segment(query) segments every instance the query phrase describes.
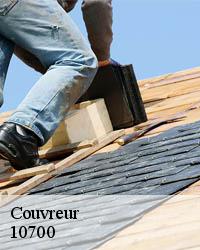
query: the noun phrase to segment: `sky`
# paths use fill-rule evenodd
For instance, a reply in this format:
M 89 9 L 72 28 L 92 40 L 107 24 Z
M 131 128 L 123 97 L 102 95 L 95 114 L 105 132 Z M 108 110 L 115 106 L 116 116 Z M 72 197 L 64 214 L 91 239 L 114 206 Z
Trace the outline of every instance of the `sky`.
M 133 64 L 137 79 L 143 79 L 190 68 L 200 66 L 200 0 L 113 0 L 113 7 L 114 21 L 113 25 L 114 39 L 112 44 L 111 53 L 113 59 L 123 64 Z M 14 55 L 9 68 L 9 70 L 6 81 L 4 95 L 5 100 L 0 112 L 2 112 L 15 109 L 40 76 L 39 74 L 19 61 Z M 74 10 L 70 14 L 79 27 L 83 34 L 87 37 L 87 35 L 82 17 L 81 8 L 81 0 L 79 0 L 79 3 Z

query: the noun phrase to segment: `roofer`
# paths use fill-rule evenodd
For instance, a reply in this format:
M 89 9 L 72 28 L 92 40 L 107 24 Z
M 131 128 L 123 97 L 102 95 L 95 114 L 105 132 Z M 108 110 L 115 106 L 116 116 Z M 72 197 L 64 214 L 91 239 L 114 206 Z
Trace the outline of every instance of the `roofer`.
M 78 29 L 69 16 L 63 9 L 70 11 L 78 0 L 58 0 L 62 7 L 62 9 L 56 0 L 0 0 L 0 90 L 1 106 L 3 103 L 3 89 L 7 71 L 11 57 L 15 48 L 15 53 L 28 64 L 40 71 L 46 72 L 33 87 L 22 102 L 11 116 L 0 128 L 0 155 L 11 162 L 16 169 L 21 169 L 34 166 L 39 165 L 38 148 L 48 141 L 69 109 L 87 89 L 95 75 L 97 68 L 97 61 L 93 51 L 94 51 L 99 61 L 99 66 L 105 65 L 109 63 L 110 51 L 110 46 L 112 39 L 112 13 L 111 0 L 85 0 L 82 4 L 83 16 L 85 21 L 92 50 L 88 46 Z
M 116 63 L 110 59 L 110 49 L 113 38 L 112 25 L 112 0 L 83 0 L 82 3 L 82 9 L 83 17 L 86 27 L 89 41 L 93 51 L 97 57 L 99 66 L 105 66 L 111 63 Z M 47 69 L 40 62 L 37 58 L 29 52 L 17 45 L 14 51 L 17 56 L 25 63 L 29 66 L 33 68 L 41 73 L 45 73 Z M 75 5 L 77 4 L 78 0 L 57 0 L 66 12 L 69 12 L 74 9 Z

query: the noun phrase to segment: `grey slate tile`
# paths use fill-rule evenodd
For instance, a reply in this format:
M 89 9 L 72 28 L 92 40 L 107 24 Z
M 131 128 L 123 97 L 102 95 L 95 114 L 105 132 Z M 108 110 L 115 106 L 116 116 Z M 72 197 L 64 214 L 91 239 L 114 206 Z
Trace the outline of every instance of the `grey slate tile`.
M 142 139 L 131 143 L 114 152 L 101 154 L 90 157 L 65 170 L 55 178 L 44 183 L 30 192 L 30 194 L 54 194 L 73 195 L 73 197 L 80 194 L 87 195 L 98 195 L 103 197 L 100 203 L 97 199 L 88 199 L 85 205 L 84 222 L 80 222 L 80 228 L 75 231 L 66 231 L 63 233 L 72 237 L 69 239 L 63 239 L 55 244 L 55 249 L 91 249 L 110 238 L 119 230 L 136 220 L 148 210 L 157 205 L 162 201 L 155 197 L 162 195 L 172 195 L 200 179 L 200 122 L 175 128 L 155 137 Z M 122 206 L 117 205 L 117 200 L 109 200 L 110 195 L 118 195 L 117 198 L 127 195 L 132 196 L 133 200 L 128 200 L 126 209 L 121 210 Z M 154 195 L 155 199 L 151 202 L 145 202 L 146 195 Z M 99 215 L 96 210 L 102 210 L 102 214 L 106 211 L 105 216 L 99 221 Z M 80 204 L 81 201 L 74 201 L 73 204 Z M 106 194 L 108 198 L 105 200 Z M 136 205 L 141 203 L 141 206 Z

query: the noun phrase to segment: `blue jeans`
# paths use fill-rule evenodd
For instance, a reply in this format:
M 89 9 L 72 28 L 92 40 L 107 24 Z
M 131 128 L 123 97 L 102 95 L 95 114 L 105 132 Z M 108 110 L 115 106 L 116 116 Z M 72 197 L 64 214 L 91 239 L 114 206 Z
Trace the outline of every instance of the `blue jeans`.
M 3 89 L 7 71 L 11 57 L 13 53 L 13 49 L 16 44 L 25 49 L 37 57 L 44 67 L 49 69 L 33 87 L 22 102 L 17 108 L 7 122 L 10 122 L 21 125 L 30 129 L 39 137 L 42 145 L 47 142 L 63 119 L 70 108 L 88 88 L 95 75 L 97 68 L 97 60 L 94 54 L 67 13 L 62 8 L 57 2 L 57 0 L 0 0 L 0 102 L 3 103 Z

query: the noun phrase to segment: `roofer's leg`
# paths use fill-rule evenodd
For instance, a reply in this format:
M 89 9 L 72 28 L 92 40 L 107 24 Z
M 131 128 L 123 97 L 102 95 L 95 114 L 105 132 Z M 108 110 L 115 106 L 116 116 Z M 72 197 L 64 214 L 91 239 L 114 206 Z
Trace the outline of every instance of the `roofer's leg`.
M 50 138 L 70 107 L 86 90 L 91 82 L 96 72 L 97 62 L 96 57 L 83 38 L 76 26 L 68 15 L 57 2 L 56 0 L 8 0 L 3 2 L 3 7 L 0 5 L 0 33 L 37 57 L 48 71 L 39 80 L 34 86 L 13 114 L 8 120 L 9 127 L 1 127 L 0 132 L 0 143 L 5 144 L 8 137 L 13 142 L 8 144 L 10 145 L 16 141 L 15 148 L 8 148 L 6 152 L 6 157 L 16 165 L 18 169 L 32 166 L 37 163 L 33 159 L 33 155 L 29 158 L 24 146 L 25 142 L 28 143 L 29 136 L 37 135 L 39 139 L 39 145 L 43 145 Z M 15 136 L 17 129 L 9 125 L 12 123 L 17 124 L 32 131 L 31 135 L 23 130 L 18 130 L 17 136 Z M 32 151 L 35 145 L 32 140 L 30 147 Z M 4 11 L 1 10 L 4 6 Z M 35 155 L 38 154 L 34 151 Z
M 13 53 L 14 48 L 14 44 L 10 41 L 4 37 L 0 35 L 0 106 L 2 106 L 3 102 L 3 93 L 4 85 L 8 69 L 9 64 Z
M 92 48 L 97 57 L 100 66 L 105 65 L 109 63 L 110 55 L 110 49 L 113 37 L 112 26 L 113 19 L 112 16 L 112 0 L 84 0 L 82 4 L 82 8 L 83 16 L 86 26 L 88 34 L 88 37 Z

